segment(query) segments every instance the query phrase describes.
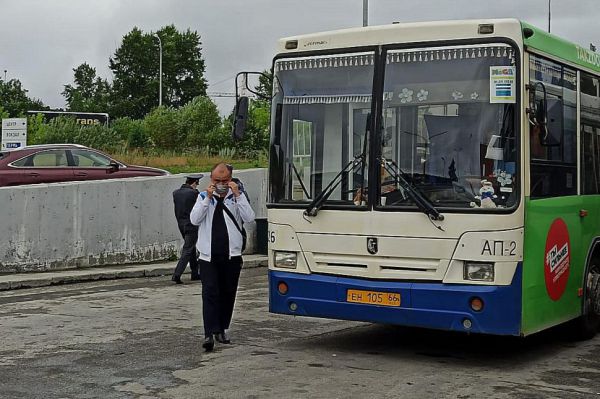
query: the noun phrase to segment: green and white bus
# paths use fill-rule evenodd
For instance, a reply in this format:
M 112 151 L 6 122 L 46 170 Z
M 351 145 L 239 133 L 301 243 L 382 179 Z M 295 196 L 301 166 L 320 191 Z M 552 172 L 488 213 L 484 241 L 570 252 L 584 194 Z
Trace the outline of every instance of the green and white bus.
M 591 337 L 600 324 L 600 55 L 515 19 L 501 19 L 394 24 L 319 33 L 281 39 L 273 64 L 273 87 L 268 200 L 270 311 L 283 314 L 355 320 L 479 333 L 525 336 L 571 320 L 577 335 Z

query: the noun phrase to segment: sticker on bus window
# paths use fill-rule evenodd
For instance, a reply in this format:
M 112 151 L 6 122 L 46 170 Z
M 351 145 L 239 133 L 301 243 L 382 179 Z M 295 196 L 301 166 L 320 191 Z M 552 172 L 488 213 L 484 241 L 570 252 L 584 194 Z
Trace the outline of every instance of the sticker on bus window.
M 570 270 L 570 252 L 571 254 L 569 234 L 565 223 L 561 218 L 557 218 L 553 222 L 548 233 L 546 242 L 544 263 L 545 273 L 545 281 L 548 294 L 551 299 L 555 301 L 559 300 L 562 296 L 566 288 Z
M 490 103 L 516 103 L 515 66 L 490 66 Z

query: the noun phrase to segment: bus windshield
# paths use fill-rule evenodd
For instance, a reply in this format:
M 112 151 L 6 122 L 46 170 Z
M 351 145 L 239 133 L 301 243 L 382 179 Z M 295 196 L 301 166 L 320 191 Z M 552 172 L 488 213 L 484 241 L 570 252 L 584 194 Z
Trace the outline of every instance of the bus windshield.
M 498 208 L 514 206 L 517 200 L 517 179 L 516 172 L 517 150 L 515 136 L 516 72 L 513 50 L 504 44 L 393 50 L 387 51 L 383 97 L 383 122 L 380 146 L 381 161 L 380 186 L 381 190 L 380 205 L 387 207 L 410 205 L 413 201 L 398 181 L 389 165 L 394 165 L 404 173 L 416 189 L 437 208 Z
M 366 187 L 368 172 L 367 130 L 370 118 L 374 69 L 374 52 L 361 52 L 335 55 L 280 59 L 275 62 L 274 69 L 273 128 L 270 158 L 271 165 L 270 170 L 271 200 L 276 203 L 308 203 L 317 197 L 333 181 L 336 186 L 327 198 L 327 204 L 335 203 L 355 207 L 355 191 L 361 187 Z M 365 205 L 365 201 L 357 201 L 356 205 Z
M 370 206 L 400 210 L 422 208 L 418 202 L 432 209 L 480 209 L 509 208 L 516 205 L 518 180 L 517 171 L 518 151 L 516 137 L 517 70 L 514 51 L 508 44 L 489 44 L 403 49 L 383 49 L 380 57 L 373 52 L 362 52 L 276 59 L 274 66 L 274 89 L 270 154 L 270 201 L 281 204 L 308 204 L 309 214 L 323 204 L 353 207 Z M 382 93 L 380 112 L 376 119 L 371 118 L 373 91 Z M 383 79 L 374 77 L 376 60 L 381 60 Z M 368 184 L 369 168 L 373 169 L 371 176 L 379 176 L 375 189 Z M 383 82 L 383 87 L 374 87 L 374 81 Z M 369 132 L 371 125 L 377 126 L 377 132 Z M 375 162 L 369 159 L 377 153 Z M 415 192 L 421 201 L 415 202 Z

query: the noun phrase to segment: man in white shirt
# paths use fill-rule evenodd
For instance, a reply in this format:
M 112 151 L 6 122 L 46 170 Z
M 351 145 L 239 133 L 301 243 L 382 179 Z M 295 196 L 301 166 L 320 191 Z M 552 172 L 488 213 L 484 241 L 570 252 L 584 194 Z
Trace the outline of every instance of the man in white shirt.
M 243 223 L 254 221 L 255 215 L 246 197 L 232 179 L 232 171 L 230 166 L 224 163 L 219 163 L 211 170 L 211 182 L 205 191 L 201 192 L 190 214 L 192 224 L 199 226 L 199 239 L 197 243 L 201 280 L 202 278 L 203 317 L 205 337 L 203 346 L 206 351 L 212 351 L 214 347 L 214 339 L 222 343 L 231 343 L 226 333 L 231 321 L 242 263 L 243 233 Z

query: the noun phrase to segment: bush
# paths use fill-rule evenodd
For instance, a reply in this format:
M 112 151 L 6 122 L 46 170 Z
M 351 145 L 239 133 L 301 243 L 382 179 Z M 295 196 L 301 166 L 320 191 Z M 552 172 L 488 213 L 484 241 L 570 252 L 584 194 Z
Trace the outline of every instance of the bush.
M 176 110 L 170 108 L 164 107 L 157 107 L 146 116 L 143 122 L 144 129 L 157 147 L 170 150 L 181 149 L 185 145 L 186 139 L 186 132 L 180 129 L 177 123 L 178 119 Z
M 98 149 L 111 152 L 123 147 L 123 142 L 113 128 L 100 125 L 79 125 L 73 117 L 62 116 L 52 119 L 49 123 L 44 123 L 42 115 L 37 115 L 29 118 L 28 122 L 28 144 L 43 144 L 70 143 L 79 144 Z
M 171 153 L 180 155 L 184 153 L 195 154 L 202 153 L 208 156 L 234 156 L 257 160 L 264 154 L 268 147 L 269 139 L 269 104 L 263 101 L 251 101 L 245 137 L 242 141 L 234 142 L 231 136 L 233 114 L 222 120 L 214 103 L 209 97 L 197 97 L 179 109 L 157 107 L 142 120 L 135 120 L 128 117 L 115 119 L 109 127 L 98 125 L 86 126 L 78 125 L 74 118 L 66 116 L 57 117 L 46 123 L 40 114 L 28 117 L 28 144 L 65 143 L 77 143 L 113 153 L 121 153 L 129 151 L 162 154 Z
M 147 132 L 144 128 L 143 120 L 134 120 L 128 117 L 116 119 L 112 124 L 112 127 L 116 134 L 125 144 L 126 149 L 140 149 L 152 146 L 151 140 Z
M 200 147 L 219 145 L 215 142 L 215 131 L 221 126 L 221 121 L 216 104 L 207 97 L 197 97 L 178 110 L 177 115 L 179 129 L 186 133 L 186 147 L 191 148 L 202 148 Z

